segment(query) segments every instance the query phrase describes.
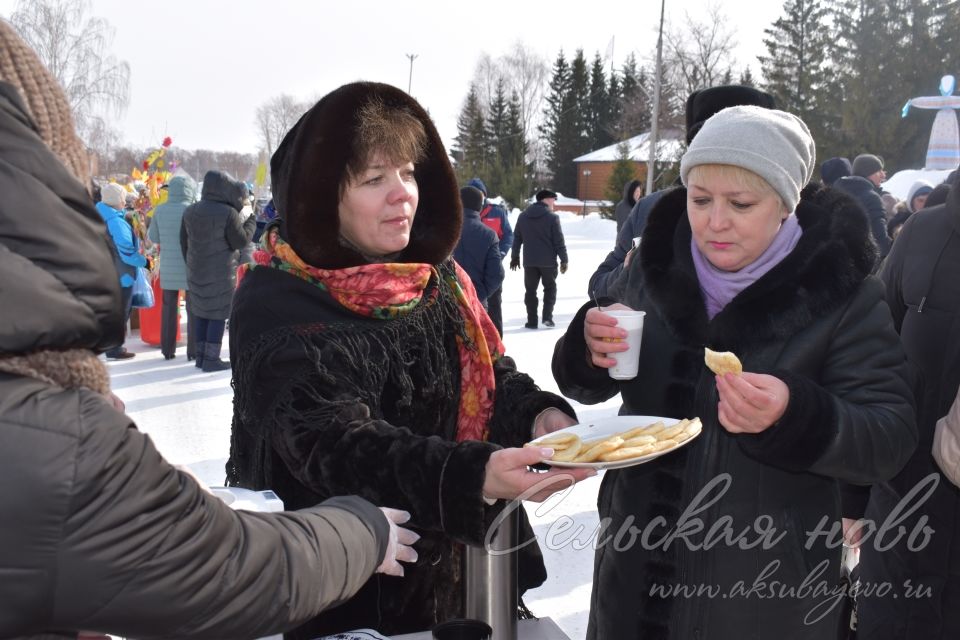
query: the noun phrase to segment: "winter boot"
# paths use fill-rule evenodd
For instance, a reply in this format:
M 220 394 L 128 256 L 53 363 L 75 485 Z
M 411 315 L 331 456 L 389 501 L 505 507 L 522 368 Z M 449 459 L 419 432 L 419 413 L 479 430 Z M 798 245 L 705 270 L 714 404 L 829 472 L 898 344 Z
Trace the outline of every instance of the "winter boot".
M 204 346 L 202 370 L 205 372 L 218 372 L 232 369 L 229 361 L 224 361 L 220 359 L 221 343 L 213 343 L 207 342 Z M 198 353 L 198 361 L 200 359 Z
M 203 367 L 204 356 L 206 343 L 202 341 L 197 341 L 195 345 L 195 364 L 196 368 L 200 369 L 204 368 Z

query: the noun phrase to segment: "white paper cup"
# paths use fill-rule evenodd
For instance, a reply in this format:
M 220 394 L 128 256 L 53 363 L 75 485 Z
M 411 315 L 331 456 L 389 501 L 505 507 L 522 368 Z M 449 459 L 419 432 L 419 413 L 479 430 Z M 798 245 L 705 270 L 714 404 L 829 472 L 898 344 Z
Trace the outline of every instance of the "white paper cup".
M 638 374 L 640 350 L 645 312 L 621 309 L 606 311 L 604 312 L 617 319 L 617 326 L 627 331 L 626 343 L 630 346 L 626 351 L 612 352 L 606 355 L 616 360 L 617 364 L 608 370 L 610 377 L 619 380 L 627 380 L 635 378 Z
M 639 247 L 641 242 L 641 236 L 637 236 L 632 238 L 632 248 L 635 248 L 634 249 Z

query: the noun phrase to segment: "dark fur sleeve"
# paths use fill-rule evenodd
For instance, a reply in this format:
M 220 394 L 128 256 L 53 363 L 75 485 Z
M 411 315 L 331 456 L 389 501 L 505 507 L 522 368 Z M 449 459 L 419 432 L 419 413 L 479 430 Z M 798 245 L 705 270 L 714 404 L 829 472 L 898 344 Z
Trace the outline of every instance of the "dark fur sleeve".
M 275 427 L 270 431 L 271 443 L 290 471 L 300 482 L 321 496 L 358 495 L 377 505 L 407 510 L 413 515 L 411 524 L 422 529 L 442 531 L 455 538 L 467 541 L 481 539 L 487 518 L 482 497 L 485 464 L 497 446 L 483 442 L 454 442 L 415 434 L 410 429 L 371 418 L 368 407 L 357 399 L 348 388 L 337 388 L 337 381 L 308 379 L 289 385 L 289 390 L 275 406 Z
M 531 439 L 534 420 L 540 412 L 552 407 L 557 408 L 576 420 L 576 413 L 565 399 L 553 393 L 540 390 L 530 376 L 517 370 L 513 359 L 505 356 L 495 364 L 496 390 L 493 416 L 490 421 L 489 440 L 505 447 L 519 447 Z
M 588 302 L 578 312 L 571 322 L 565 334 L 556 344 L 552 364 L 553 375 L 564 395 L 585 404 L 595 404 L 610 399 L 620 390 L 615 381 L 610 377 L 607 370 L 594 367 L 588 362 L 586 343 L 584 339 L 584 324 L 587 311 L 594 306 L 594 302 Z

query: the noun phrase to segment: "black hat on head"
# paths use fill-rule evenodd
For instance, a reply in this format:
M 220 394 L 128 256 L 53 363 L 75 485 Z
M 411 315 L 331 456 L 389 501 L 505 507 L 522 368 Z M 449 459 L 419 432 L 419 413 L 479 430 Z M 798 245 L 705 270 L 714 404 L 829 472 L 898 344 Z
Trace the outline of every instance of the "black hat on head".
M 482 209 L 484 200 L 483 192 L 472 186 L 466 186 L 460 189 L 460 196 L 463 208 L 478 212 Z
M 846 177 L 852 175 L 852 166 L 849 160 L 844 157 L 834 157 L 827 160 L 821 164 L 820 171 L 823 184 L 827 185 L 831 185 L 842 177 Z
M 535 198 L 537 202 L 541 201 L 548 198 L 557 198 L 557 194 L 551 190 L 545 189 L 537 192 Z
M 752 105 L 774 110 L 776 106 L 773 96 L 765 92 L 744 85 L 722 85 L 694 91 L 688 97 L 686 105 L 686 141 L 688 145 L 706 120 L 723 109 L 734 106 Z

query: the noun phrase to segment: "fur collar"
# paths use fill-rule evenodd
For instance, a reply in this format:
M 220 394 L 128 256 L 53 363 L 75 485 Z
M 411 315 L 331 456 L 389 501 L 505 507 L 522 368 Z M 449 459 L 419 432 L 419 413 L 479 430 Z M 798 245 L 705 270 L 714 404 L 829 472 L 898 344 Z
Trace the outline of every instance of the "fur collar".
M 373 100 L 380 100 L 387 105 L 405 106 L 423 123 L 427 136 L 427 147 L 424 159 L 415 166 L 420 196 L 409 243 L 397 261 L 417 263 L 440 264 L 450 255 L 459 238 L 462 219 L 460 198 L 456 178 L 439 135 L 428 114 L 416 101 L 401 90 L 385 84 L 359 82 L 343 86 L 327 95 L 309 110 L 286 135 L 271 159 L 271 173 L 275 206 L 283 222 L 281 234 L 300 257 L 312 266 L 327 269 L 337 269 L 366 264 L 366 260 L 353 248 L 339 243 L 339 185 L 345 170 L 357 124 L 357 115 L 363 105 Z
M 685 341 L 722 350 L 737 350 L 742 344 L 783 340 L 846 302 L 869 274 L 877 255 L 864 214 L 849 197 L 836 190 L 812 184 L 802 191 L 796 214 L 803 234 L 796 248 L 779 264 L 736 297 L 712 321 L 708 321 L 689 247 L 692 233 L 686 214 L 686 189 L 678 188 L 664 195 L 652 211 L 642 240 L 640 266 L 647 295 L 671 331 Z

